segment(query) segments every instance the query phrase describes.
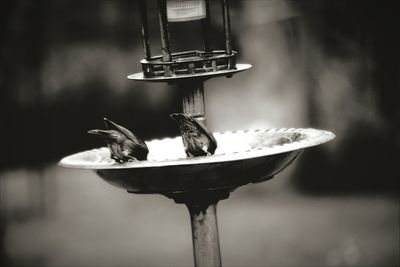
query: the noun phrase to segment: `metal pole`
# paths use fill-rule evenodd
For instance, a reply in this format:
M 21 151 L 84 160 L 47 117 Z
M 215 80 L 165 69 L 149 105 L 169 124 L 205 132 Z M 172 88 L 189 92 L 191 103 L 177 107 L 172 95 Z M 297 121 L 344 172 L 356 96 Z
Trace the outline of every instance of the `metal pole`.
M 232 53 L 231 36 L 230 20 L 229 9 L 228 5 L 227 0 L 221 0 L 223 13 L 223 21 L 225 36 L 226 52 L 229 56 Z
M 186 80 L 178 82 L 178 86 L 181 92 L 182 98 L 182 102 L 183 114 L 187 114 L 192 116 L 205 125 L 206 122 L 205 117 L 204 91 L 204 85 L 203 81 L 197 80 Z
M 218 229 L 216 212 L 216 208 L 217 204 L 213 204 L 202 206 L 187 204 L 191 219 L 192 234 L 193 240 L 194 261 L 195 267 L 212 267 L 221 266 L 221 259 L 219 241 Z
M 211 18 L 210 17 L 210 13 L 209 0 L 205 0 L 206 14 L 206 19 L 205 17 L 202 21 L 202 33 L 203 37 L 204 47 L 205 52 L 210 52 L 212 49 L 211 45 L 212 39 L 210 23 Z
M 216 211 L 216 207 L 218 200 L 213 196 L 204 192 L 202 193 L 198 193 L 188 194 L 184 202 L 188 208 L 191 218 L 192 234 L 194 257 L 194 262 L 196 267 L 212 266 L 213 267 L 221 266 L 221 261 Z M 182 100 L 183 112 L 194 117 L 201 123 L 206 124 L 205 117 L 204 90 L 204 85 L 203 80 L 193 79 L 189 79 L 187 80 L 179 81 L 178 86 L 182 94 Z
M 144 56 L 146 60 L 151 60 L 151 55 L 150 46 L 149 37 L 148 20 L 147 15 L 146 0 L 140 0 L 139 3 L 140 13 L 142 24 L 142 31 L 141 31 L 143 47 L 144 51 Z
M 161 37 L 161 41 L 163 60 L 165 62 L 171 62 L 170 43 L 167 15 L 166 6 L 166 0 L 158 0 L 159 14 L 160 31 Z M 165 76 L 171 76 L 171 71 L 169 66 L 166 65 L 164 66 Z

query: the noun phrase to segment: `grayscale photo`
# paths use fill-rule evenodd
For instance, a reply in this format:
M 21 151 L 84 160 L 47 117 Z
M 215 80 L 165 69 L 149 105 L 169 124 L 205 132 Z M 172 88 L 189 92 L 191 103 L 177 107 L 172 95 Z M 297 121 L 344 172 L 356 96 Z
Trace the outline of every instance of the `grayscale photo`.
M 399 10 L 394 0 L 93 0 L 78 1 L 58 0 L 5 0 L 0 9 L 0 111 L 2 150 L 0 165 L 0 265 L 6 267 L 269 267 L 394 267 L 400 264 L 400 232 L 399 173 L 397 168 L 400 152 L 400 30 Z

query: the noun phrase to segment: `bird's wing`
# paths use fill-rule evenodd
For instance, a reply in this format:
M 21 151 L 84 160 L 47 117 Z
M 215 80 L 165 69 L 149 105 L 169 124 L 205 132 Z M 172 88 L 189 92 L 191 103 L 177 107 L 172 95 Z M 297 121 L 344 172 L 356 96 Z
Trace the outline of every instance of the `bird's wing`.
M 137 139 L 136 137 L 131 131 L 124 127 L 120 125 L 119 125 L 112 121 L 108 119 L 104 118 L 105 123 L 107 128 L 111 127 L 120 132 L 124 135 L 129 139 L 135 142 Z
M 116 157 L 120 160 L 123 160 L 125 156 L 121 148 L 120 144 L 119 144 L 115 142 L 114 142 L 110 144 L 110 149 L 112 153 Z
M 216 140 L 212 134 L 212 133 L 207 130 L 202 124 L 195 119 L 193 121 L 197 126 L 200 132 L 201 132 L 207 136 L 210 140 L 210 142 L 216 145 L 217 144 Z

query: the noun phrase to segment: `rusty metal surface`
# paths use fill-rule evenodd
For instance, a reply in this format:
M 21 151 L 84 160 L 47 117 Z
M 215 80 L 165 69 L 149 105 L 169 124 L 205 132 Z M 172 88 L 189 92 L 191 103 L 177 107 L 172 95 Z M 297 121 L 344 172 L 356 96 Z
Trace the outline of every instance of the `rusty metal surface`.
M 103 179 L 114 185 L 135 193 L 166 193 L 180 191 L 186 191 L 216 188 L 237 187 L 245 184 L 259 182 L 266 180 L 280 171 L 293 161 L 304 148 L 324 143 L 335 137 L 331 132 L 313 129 L 271 129 L 269 130 L 262 130 L 214 133 L 218 146 L 215 155 L 202 157 L 190 158 L 186 157 L 180 137 L 155 140 L 146 142 L 150 150 L 148 160 L 123 163 L 116 163 L 111 158 L 107 148 L 103 148 L 86 151 L 69 156 L 61 160 L 60 166 L 95 170 Z M 283 144 L 277 144 L 273 141 L 283 137 L 290 137 L 294 142 Z

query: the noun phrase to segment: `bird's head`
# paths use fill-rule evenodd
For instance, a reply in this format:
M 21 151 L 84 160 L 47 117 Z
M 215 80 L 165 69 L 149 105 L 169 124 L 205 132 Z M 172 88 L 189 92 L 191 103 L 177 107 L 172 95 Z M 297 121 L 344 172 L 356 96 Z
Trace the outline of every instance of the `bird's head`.
M 174 113 L 170 114 L 170 116 L 178 125 L 181 131 L 186 131 L 196 127 L 196 122 L 194 118 L 192 116 L 186 115 L 182 113 Z
M 188 123 L 192 124 L 196 123 L 196 119 L 189 115 L 188 115 L 181 113 L 173 113 L 169 116 L 179 124 Z
M 177 122 L 187 121 L 189 120 L 189 116 L 182 113 L 174 113 L 170 114 L 170 117 Z
M 104 130 L 94 129 L 87 132 L 90 134 L 98 135 L 100 136 L 106 141 L 121 141 L 123 138 L 124 140 L 124 135 L 123 135 L 117 131 L 113 130 Z

